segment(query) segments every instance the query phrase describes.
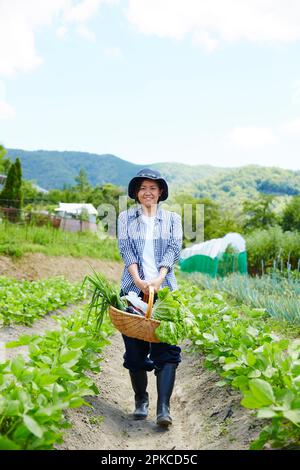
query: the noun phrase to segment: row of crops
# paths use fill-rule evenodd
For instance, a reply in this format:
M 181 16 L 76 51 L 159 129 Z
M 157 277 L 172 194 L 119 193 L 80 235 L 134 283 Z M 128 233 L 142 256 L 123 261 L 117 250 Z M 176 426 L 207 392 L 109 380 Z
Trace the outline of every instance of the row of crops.
M 239 279 L 234 277 L 221 281 L 225 284 L 205 284 L 209 280 L 201 281 L 193 277 L 182 278 L 180 292 L 174 300 L 183 302 L 193 315 L 194 321 L 188 335 L 195 351 L 204 354 L 206 366 L 220 375 L 219 387 L 228 386 L 235 388 L 241 393 L 241 405 L 251 410 L 264 425 L 262 432 L 251 446 L 252 449 L 296 447 L 300 445 L 300 339 L 289 339 L 283 334 L 275 334 L 267 307 L 247 301 L 247 296 L 239 297 L 243 288 L 238 282 L 245 282 L 245 278 Z M 87 375 L 87 371 L 97 372 L 99 368 L 99 354 L 107 342 L 107 337 L 113 331 L 106 316 L 96 337 L 97 317 L 87 312 L 87 307 L 82 307 L 71 316 L 59 319 L 58 331 L 46 332 L 45 336 L 29 336 L 21 338 L 11 347 L 28 345 L 29 359 L 19 356 L 0 365 L 0 448 L 33 449 L 49 449 L 62 440 L 63 432 L 67 425 L 63 414 L 66 409 L 86 404 L 84 397 L 99 392 Z M 2 303 L 0 312 L 2 324 L 9 322 L 30 323 L 48 311 L 85 298 L 85 294 L 79 285 L 72 285 L 62 279 L 24 283 L 1 278 L 0 286 Z M 299 304 L 299 288 L 297 284 L 287 284 L 263 278 L 261 284 L 248 284 L 248 293 L 252 298 L 256 295 L 273 295 L 285 292 L 282 300 L 293 299 Z
M 26 358 L 20 353 L 10 360 L 0 362 L 0 449 L 50 449 L 62 442 L 64 430 L 69 426 L 64 416 L 65 410 L 86 404 L 85 397 L 100 393 L 87 372 L 99 373 L 100 354 L 103 348 L 108 342 L 107 338 L 112 332 L 111 324 L 105 319 L 100 333 L 95 337 L 95 316 L 83 305 L 75 310 L 73 314 L 63 318 L 56 315 L 57 327 L 56 331 L 47 331 L 42 335 L 31 335 L 20 337 L 17 341 L 9 343 L 5 347 L 27 346 L 28 352 Z M 19 324 L 32 325 L 36 319 L 59 308 L 84 300 L 87 292 L 80 283 L 72 284 L 60 277 L 37 281 L 21 281 L 0 277 L 0 321 L 2 326 Z
M 93 316 L 87 321 L 88 313 L 86 308 L 80 308 L 71 316 L 59 320 L 58 331 L 47 332 L 42 336 L 23 336 L 17 342 L 11 343 L 11 347 L 27 345 L 29 350 L 29 356 L 26 360 L 20 354 L 10 361 L 0 364 L 0 449 L 52 449 L 54 445 L 62 442 L 63 431 L 68 427 L 64 414 L 65 409 L 74 408 L 86 404 L 85 397 L 100 393 L 93 381 L 87 375 L 87 371 L 99 372 L 99 356 L 104 346 L 108 343 L 107 336 L 112 333 L 111 326 L 106 320 L 96 339 L 94 335 L 95 328 Z
M 267 421 L 266 425 L 259 436 L 251 445 L 251 449 L 261 449 L 270 446 L 277 448 L 285 448 L 296 447 L 300 446 L 300 339 L 287 339 L 273 333 L 268 321 L 268 314 L 264 308 L 251 308 L 244 305 L 237 306 L 227 298 L 226 294 L 208 289 L 199 289 L 199 286 L 183 280 L 181 287 L 185 301 L 194 315 L 197 325 L 192 330 L 190 337 L 196 351 L 200 351 L 205 354 L 205 364 L 208 368 L 218 372 L 221 378 L 217 386 L 224 386 L 228 385 L 240 391 L 242 396 L 241 405 L 254 411 L 257 417 Z
M 300 326 L 300 276 L 283 276 L 280 272 L 276 272 L 260 277 L 250 277 L 237 274 L 222 278 L 213 278 L 199 273 L 195 273 L 190 276 L 192 283 L 202 288 L 226 293 L 230 298 L 234 299 L 238 302 L 256 308 L 262 308 L 272 317 L 278 320 L 282 320 Z
M 20 281 L 2 276 L 0 278 L 0 324 L 7 326 L 13 323 L 19 323 L 31 326 L 36 319 L 43 316 L 47 313 L 63 307 L 71 303 L 75 303 L 84 299 L 86 294 L 82 288 L 80 283 L 72 284 L 62 277 L 58 277 L 35 281 L 27 281 L 29 280 Z

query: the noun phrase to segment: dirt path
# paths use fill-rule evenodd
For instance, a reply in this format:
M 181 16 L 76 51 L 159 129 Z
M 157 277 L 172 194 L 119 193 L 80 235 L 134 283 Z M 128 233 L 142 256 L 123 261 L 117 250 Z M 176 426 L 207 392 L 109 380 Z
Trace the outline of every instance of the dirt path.
M 171 403 L 171 410 L 173 425 L 167 430 L 162 430 L 155 425 L 156 399 L 156 386 L 154 373 L 148 373 L 149 384 L 150 408 L 148 419 L 144 421 L 134 421 L 132 414 L 134 404 L 128 371 L 122 367 L 123 342 L 120 333 L 115 333 L 111 343 L 105 350 L 101 373 L 93 377 L 100 391 L 100 395 L 86 399 L 93 406 L 92 410 L 86 407 L 67 411 L 67 417 L 73 426 L 66 434 L 64 444 L 57 449 L 122 450 L 223 449 L 248 449 L 250 441 L 258 434 L 258 425 L 248 411 L 239 406 L 240 398 L 239 394 L 224 388 L 220 389 L 214 385 L 220 379 L 217 375 L 204 369 L 202 363 L 202 357 L 189 354 L 187 346 L 183 348 L 183 361 L 178 368 L 176 381 Z

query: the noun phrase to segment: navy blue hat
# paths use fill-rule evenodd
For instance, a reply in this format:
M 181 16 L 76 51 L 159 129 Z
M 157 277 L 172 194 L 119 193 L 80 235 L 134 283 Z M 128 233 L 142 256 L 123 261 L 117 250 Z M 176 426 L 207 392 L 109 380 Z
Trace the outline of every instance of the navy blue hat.
M 136 187 L 138 182 L 142 180 L 147 179 L 153 180 L 161 183 L 161 186 L 163 190 L 159 200 L 162 201 L 166 200 L 168 197 L 168 187 L 167 183 L 158 170 L 156 170 L 148 168 L 143 168 L 145 169 L 140 170 L 135 177 L 130 180 L 128 187 L 128 194 L 130 198 L 135 199 L 136 199 Z

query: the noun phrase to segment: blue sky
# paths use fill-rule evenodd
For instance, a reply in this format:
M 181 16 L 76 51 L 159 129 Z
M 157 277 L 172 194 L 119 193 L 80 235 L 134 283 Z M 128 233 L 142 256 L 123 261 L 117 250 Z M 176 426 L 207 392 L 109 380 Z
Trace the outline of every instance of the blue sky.
M 251 163 L 300 170 L 300 4 L 294 0 L 209 0 L 51 0 L 0 0 L 0 142 L 10 148 L 87 151 L 100 154 L 110 153 L 135 163 L 171 161 L 193 164 L 210 164 L 218 166 L 239 166 Z

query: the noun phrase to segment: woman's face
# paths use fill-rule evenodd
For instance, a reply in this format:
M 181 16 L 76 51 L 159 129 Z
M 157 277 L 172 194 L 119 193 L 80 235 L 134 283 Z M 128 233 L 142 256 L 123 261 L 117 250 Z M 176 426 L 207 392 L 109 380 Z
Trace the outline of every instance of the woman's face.
M 141 204 L 147 207 L 151 207 L 153 205 L 158 203 L 159 198 L 162 193 L 162 189 L 160 189 L 158 183 L 152 180 L 151 180 L 146 179 L 142 181 L 140 188 L 137 193 L 137 198 L 140 203 Z

